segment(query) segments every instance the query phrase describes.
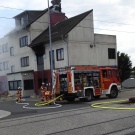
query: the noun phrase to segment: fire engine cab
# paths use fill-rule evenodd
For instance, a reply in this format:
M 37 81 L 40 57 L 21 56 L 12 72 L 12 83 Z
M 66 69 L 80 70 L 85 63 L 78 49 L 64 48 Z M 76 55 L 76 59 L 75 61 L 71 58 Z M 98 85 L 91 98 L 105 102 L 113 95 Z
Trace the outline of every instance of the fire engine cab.
M 74 101 L 76 97 L 77 98 L 82 99 L 87 99 L 85 100 L 90 101 L 94 98 L 98 98 L 102 95 L 105 95 L 109 97 L 110 98 L 116 98 L 118 95 L 118 93 L 121 88 L 120 80 L 119 75 L 117 68 L 112 67 L 108 67 L 90 66 L 76 66 L 72 67 L 68 67 L 61 69 L 54 70 L 54 85 L 56 96 L 63 94 L 64 99 L 68 101 Z

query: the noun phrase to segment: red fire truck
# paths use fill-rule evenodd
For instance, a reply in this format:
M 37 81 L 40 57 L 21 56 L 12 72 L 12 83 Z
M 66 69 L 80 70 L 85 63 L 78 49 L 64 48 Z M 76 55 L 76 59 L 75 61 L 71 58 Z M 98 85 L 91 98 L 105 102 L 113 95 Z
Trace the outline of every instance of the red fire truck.
M 105 95 L 109 97 L 110 98 L 116 98 L 118 95 L 118 93 L 121 88 L 120 80 L 119 75 L 117 68 L 112 67 L 108 67 L 90 66 L 76 66 L 72 67 L 69 67 L 55 70 L 54 73 L 54 85 L 56 96 L 63 94 L 64 99 L 68 101 L 73 101 L 76 99 L 74 98 L 85 99 L 88 101 L 90 101 L 94 98 L 98 98 L 102 95 Z

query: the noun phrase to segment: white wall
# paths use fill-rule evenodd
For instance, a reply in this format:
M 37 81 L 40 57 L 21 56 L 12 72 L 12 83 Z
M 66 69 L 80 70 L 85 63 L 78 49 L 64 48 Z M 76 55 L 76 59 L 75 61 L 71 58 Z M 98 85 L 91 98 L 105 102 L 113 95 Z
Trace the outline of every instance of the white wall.
M 9 57 L 10 61 L 10 66 L 15 65 L 15 72 L 30 70 L 36 70 L 37 68 L 36 62 L 36 58 L 35 54 L 32 49 L 26 46 L 22 47 L 20 47 L 19 39 L 22 37 L 27 36 L 28 36 L 28 43 L 30 43 L 30 39 L 29 32 L 25 30 L 20 30 L 22 31 L 15 32 L 12 34 L 10 34 L 8 42 L 9 42 L 9 47 L 14 47 L 14 56 L 11 56 Z M 25 67 L 21 67 L 21 63 L 20 59 L 23 57 L 26 57 L 29 56 L 29 66 Z M 8 73 L 12 72 L 11 71 L 11 69 L 10 69 Z M 10 55 L 10 52 L 9 53 Z
M 70 43 L 70 41 L 77 42 L 83 42 L 81 41 L 85 42 L 89 42 L 93 43 L 94 41 L 94 31 L 93 27 L 94 29 L 93 20 L 93 12 L 90 13 L 90 14 L 85 17 L 82 21 L 69 32 L 68 37 Z
M 96 60 L 95 62 L 96 58 L 96 49 L 93 45 L 93 48 L 90 48 L 90 44 L 88 43 L 82 43 L 84 42 L 76 43 L 70 42 L 69 47 L 69 61 L 70 65 L 96 65 Z
M 60 41 L 53 42 L 52 45 L 52 50 L 54 50 L 55 64 L 55 68 L 58 68 L 67 66 L 67 43 L 62 40 L 58 40 Z M 45 71 L 46 69 L 50 69 L 50 61 L 49 56 L 50 46 L 51 45 L 47 44 L 45 46 L 45 52 L 44 67 Z M 56 50 L 58 49 L 62 49 L 60 48 L 64 48 L 64 59 L 65 60 L 57 61 Z
M 94 45 L 94 35 L 93 16 L 93 12 L 92 12 L 82 20 L 74 29 L 69 32 L 68 37 L 69 45 L 68 43 L 69 49 L 69 65 L 94 65 L 96 64 L 95 60 L 96 54 L 96 49 L 93 45 Z M 90 45 L 92 45 L 92 49 L 90 46 Z
M 116 36 L 114 35 L 109 35 L 95 34 L 95 43 L 97 50 L 97 65 L 101 66 L 105 66 L 108 65 L 106 66 L 110 65 L 109 66 L 113 65 L 117 66 L 117 51 L 116 40 Z M 116 59 L 108 59 L 108 48 L 115 48 L 116 50 Z
M 108 48 L 115 48 L 117 52 L 116 43 L 116 36 L 107 35 L 97 34 L 94 35 L 93 27 L 93 13 L 91 13 L 74 28 L 68 33 L 68 35 L 67 40 L 66 38 L 67 44 L 65 41 L 61 40 L 52 43 L 52 50 L 54 50 L 55 62 L 55 68 L 59 68 L 61 67 L 68 66 L 68 55 L 69 57 L 69 66 L 72 65 L 93 65 L 106 66 L 111 65 L 109 66 L 116 65 L 117 65 L 117 56 L 116 59 L 108 59 Z M 46 58 L 44 62 L 46 64 L 44 65 L 45 69 L 50 69 L 50 65 L 49 56 L 50 47 L 49 44 L 47 45 L 45 45 L 45 52 Z M 61 49 L 59 48 L 64 48 L 64 60 L 61 61 L 57 61 L 56 54 L 56 49 Z
M 10 55 L 9 50 L 10 52 L 9 48 L 10 48 L 9 38 L 10 37 L 6 36 L 0 39 L 0 51 L 1 49 L 0 54 L 0 63 L 3 65 L 0 65 L 1 66 L 0 69 L 0 76 L 2 76 L 6 75 L 7 72 L 9 72 L 9 68 L 8 70 L 4 70 L 3 62 L 7 62 L 5 61 L 10 62 Z M 5 44 L 7 44 L 8 48 L 7 52 L 3 52 L 2 49 L 3 51 L 2 46 Z M 10 63 L 9 62 L 8 66 L 10 69 L 10 65 L 9 67 Z
M 37 37 L 39 35 L 45 30 L 48 28 L 48 12 L 47 12 L 44 14 L 34 22 L 32 23 L 29 30 L 31 34 L 30 35 L 30 41 L 31 41 Z
M 34 76 L 33 72 L 23 72 L 23 73 L 9 74 L 7 75 L 8 81 L 16 81 L 21 80 L 21 85 L 23 85 L 19 87 L 22 87 L 22 92 L 21 90 L 22 94 L 20 95 L 25 96 L 30 96 L 34 95 L 34 89 L 30 90 L 24 90 L 24 80 L 28 80 L 33 79 L 34 81 Z M 17 91 L 18 90 L 11 90 L 10 89 L 9 94 L 14 95 L 16 95 Z M 34 85 L 34 82 L 33 83 Z

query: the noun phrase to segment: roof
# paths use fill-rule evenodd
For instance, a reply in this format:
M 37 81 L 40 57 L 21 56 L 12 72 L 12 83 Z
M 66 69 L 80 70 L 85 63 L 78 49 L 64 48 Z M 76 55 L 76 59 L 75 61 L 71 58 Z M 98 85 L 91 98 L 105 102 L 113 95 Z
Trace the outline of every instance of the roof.
M 39 13 L 40 14 L 45 10 L 24 10 L 26 11 L 22 12 L 19 14 L 13 17 L 14 18 L 18 18 L 24 14 L 29 13 L 35 13 L 33 14 L 37 13 L 38 14 Z
M 61 39 L 61 38 L 66 36 L 78 23 L 84 19 L 87 15 L 93 11 L 94 10 L 89 10 L 91 11 L 88 11 L 79 15 L 75 16 L 64 21 L 60 22 L 52 27 L 51 30 L 52 37 L 51 37 L 53 41 L 56 40 Z M 40 34 L 37 38 L 35 38 L 29 46 L 30 47 L 32 47 L 46 43 L 50 42 L 49 41 L 49 31 L 47 28 L 45 31 Z
M 29 17 L 28 24 L 24 27 L 28 27 L 35 21 L 45 13 L 48 11 L 48 8 L 44 10 L 26 10 L 23 12 L 13 17 L 14 19 L 15 17 L 15 19 L 20 17 L 25 14 L 28 14 L 28 19 Z M 50 10 L 52 7 L 51 5 Z

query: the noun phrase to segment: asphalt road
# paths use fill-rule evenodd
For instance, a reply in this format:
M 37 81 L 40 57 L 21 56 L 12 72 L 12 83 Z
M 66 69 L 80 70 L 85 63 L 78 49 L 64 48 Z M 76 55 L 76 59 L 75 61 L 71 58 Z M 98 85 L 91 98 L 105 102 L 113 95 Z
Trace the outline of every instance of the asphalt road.
M 38 107 L 35 106 L 35 103 L 37 103 L 37 101 L 27 101 L 23 102 L 23 104 L 16 104 L 16 102 L 14 101 L 0 102 L 0 110 L 8 111 L 12 114 L 7 117 L 2 118 L 4 119 L 8 119 L 21 117 L 35 115 L 39 114 L 43 114 L 53 112 L 57 112 L 65 110 L 75 109 L 79 108 L 88 107 L 89 105 L 90 104 L 83 102 L 79 102 L 78 100 L 72 103 L 68 103 L 67 101 L 58 102 L 57 104 L 63 105 L 60 108 L 58 105 L 58 107 L 54 105 L 50 105 Z M 24 103 L 29 103 L 28 108 L 24 108 L 23 109 Z
M 106 97 L 100 98 L 102 99 L 91 101 L 93 102 L 81 102 L 77 101 L 71 104 L 70 104 L 66 102 L 62 102 L 62 107 L 54 109 L 25 109 L 21 107 L 24 105 L 19 105 L 14 102 L 15 101 L 5 102 L 0 102 L 0 106 L 1 110 L 11 111 L 11 115 L 3 119 L 0 119 L 0 134 L 5 135 L 54 135 L 70 135 L 68 134 L 75 135 L 129 135 L 134 135 L 135 133 L 135 110 L 112 110 L 96 108 L 91 108 L 90 104 L 97 102 L 109 101 L 116 100 L 116 99 L 107 99 Z M 135 90 L 130 90 L 132 91 L 121 92 L 118 97 L 117 100 L 126 99 L 130 98 L 135 96 Z M 34 106 L 34 102 L 30 102 L 30 106 Z M 130 106 L 128 103 L 125 107 Z M 119 106 L 121 105 L 116 105 Z

